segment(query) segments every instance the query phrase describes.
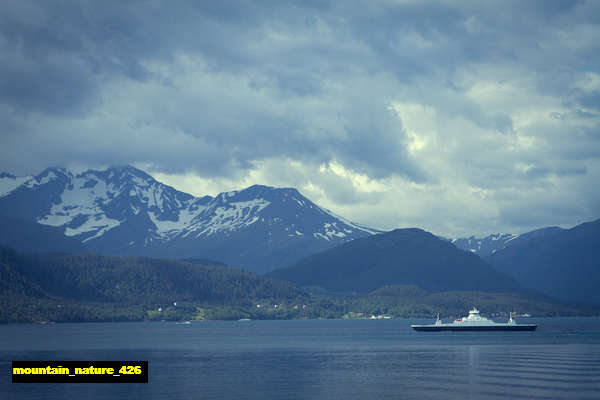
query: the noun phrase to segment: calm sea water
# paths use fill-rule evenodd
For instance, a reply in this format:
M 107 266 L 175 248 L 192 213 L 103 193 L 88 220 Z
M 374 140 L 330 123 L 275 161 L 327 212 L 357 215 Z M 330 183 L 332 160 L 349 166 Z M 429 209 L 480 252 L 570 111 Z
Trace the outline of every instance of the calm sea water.
M 172 323 L 96 323 L 41 325 L 0 325 L 0 399 L 110 399 L 114 398 L 175 399 L 473 399 L 513 398 L 534 399 L 600 399 L 600 318 L 567 318 L 529 319 L 524 321 L 540 324 L 536 332 L 464 332 L 414 332 L 408 327 L 412 323 L 430 323 L 426 320 L 353 320 L 197 322 L 185 326 Z M 149 360 L 149 384 L 11 384 L 11 360 L 128 360 Z

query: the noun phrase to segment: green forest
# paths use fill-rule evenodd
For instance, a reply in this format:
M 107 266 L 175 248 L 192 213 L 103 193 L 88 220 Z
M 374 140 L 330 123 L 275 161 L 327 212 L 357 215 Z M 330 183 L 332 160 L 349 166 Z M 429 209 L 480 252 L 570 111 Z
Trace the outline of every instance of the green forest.
M 367 294 L 347 293 L 333 293 L 317 287 L 301 288 L 292 283 L 221 265 L 211 265 L 207 260 L 169 260 L 138 257 L 114 257 L 95 255 L 72 255 L 62 254 L 24 255 L 7 248 L 0 248 L 0 323 L 25 322 L 37 323 L 99 321 L 148 321 L 267 319 L 364 318 L 375 316 L 398 317 L 431 317 L 438 313 L 443 317 L 461 316 L 472 306 L 478 306 L 486 315 L 503 316 L 509 312 L 526 313 L 536 316 L 572 315 L 598 315 L 598 309 L 560 303 L 540 296 L 508 293 L 458 292 L 428 292 L 416 286 L 389 286 L 380 288 Z

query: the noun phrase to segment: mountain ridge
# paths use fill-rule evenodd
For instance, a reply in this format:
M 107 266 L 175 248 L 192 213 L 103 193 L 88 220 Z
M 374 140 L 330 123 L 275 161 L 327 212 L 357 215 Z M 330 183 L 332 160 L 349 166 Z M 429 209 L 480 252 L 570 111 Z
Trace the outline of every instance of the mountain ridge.
M 600 263 L 597 256 L 598 243 L 600 243 L 600 219 L 583 223 L 569 229 L 561 231 L 549 236 L 537 236 L 497 252 L 488 258 L 489 262 L 497 269 L 508 274 L 525 286 L 533 288 L 554 297 L 567 301 L 600 303 L 600 295 L 597 289 L 600 285 Z
M 290 267 L 273 271 L 268 276 L 291 281 L 301 286 L 317 286 L 336 291 L 366 293 L 390 285 L 415 285 L 428 291 L 471 290 L 494 292 L 524 292 L 524 289 L 508 276 L 495 270 L 476 255 L 456 248 L 450 243 L 426 231 L 417 228 L 395 229 L 389 232 L 358 239 L 307 257 Z
M 130 166 L 118 166 L 100 170 L 88 170 L 75 174 L 64 168 L 47 168 L 36 176 L 19 178 L 5 173 L 0 179 L 0 214 L 62 229 L 65 235 L 81 241 L 89 251 L 112 255 L 146 255 L 156 257 L 184 258 L 195 257 L 218 259 L 228 264 L 259 272 L 264 272 L 293 262 L 310 252 L 322 250 L 353 239 L 370 235 L 378 232 L 340 217 L 310 201 L 294 188 L 277 188 L 257 184 L 241 190 L 220 193 L 216 196 L 197 197 L 161 183 L 145 172 Z
M 478 255 L 484 259 L 488 259 L 493 254 L 499 251 L 514 245 L 519 244 L 534 238 L 543 237 L 548 237 L 566 230 L 556 226 L 549 226 L 551 227 L 539 228 L 522 234 L 500 233 L 495 233 L 482 238 L 477 238 L 473 236 L 463 238 L 445 239 L 449 241 L 457 247 L 463 250 L 471 252 Z

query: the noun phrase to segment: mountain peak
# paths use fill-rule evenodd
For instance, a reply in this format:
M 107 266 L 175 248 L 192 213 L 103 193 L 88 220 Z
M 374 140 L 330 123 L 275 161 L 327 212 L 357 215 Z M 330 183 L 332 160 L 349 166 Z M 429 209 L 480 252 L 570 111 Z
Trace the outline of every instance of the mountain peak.
M 297 189 L 292 187 L 276 187 L 265 185 L 259 184 L 255 184 L 241 190 L 242 191 L 254 191 L 275 192 L 288 192 L 299 193 Z
M 261 272 L 294 262 L 309 252 L 321 250 L 361 237 L 369 236 L 373 231 L 346 220 L 316 205 L 293 188 L 279 188 L 256 184 L 240 190 L 221 193 L 215 197 L 194 197 L 157 181 L 147 173 L 132 166 L 110 166 L 105 170 L 89 170 L 74 176 L 65 169 L 48 169 L 36 177 L 22 183 L 8 177 L 0 180 L 0 214 L 17 215 L 26 220 L 59 228 L 64 234 L 83 242 L 89 250 L 114 254 L 196 257 L 219 259 L 229 264 Z
M 18 177 L 9 173 L 2 172 L 0 175 L 0 198 L 3 197 L 19 187 L 24 183 L 31 179 L 33 177 L 29 176 Z
M 154 178 L 152 177 L 144 171 L 136 168 L 130 165 L 126 165 L 122 166 L 112 166 L 106 169 L 106 171 L 109 175 L 113 173 L 113 176 L 117 176 L 121 179 L 127 177 L 137 177 L 141 178 L 145 180 L 150 180 L 154 181 Z
M 431 233 L 419 228 L 413 228 L 398 228 L 386 233 L 387 234 L 391 236 L 408 235 L 412 235 L 431 236 L 435 238 L 435 235 L 431 234 Z
M 61 167 L 49 167 L 44 170 L 34 178 L 38 179 L 38 180 L 46 178 L 49 179 L 53 179 L 54 175 L 56 177 L 72 177 L 73 175 L 70 171 L 65 168 Z
M 494 270 L 477 257 L 457 249 L 446 241 L 440 239 L 428 232 L 417 228 L 407 228 L 356 239 L 338 246 L 304 258 L 291 267 L 274 271 L 270 276 L 291 281 L 302 286 L 318 286 L 341 292 L 369 292 L 386 285 L 416 285 L 423 289 L 431 291 L 470 290 L 496 292 L 509 291 L 521 291 L 520 287 L 508 277 Z
M 560 227 L 552 226 L 534 230 L 523 234 L 499 233 L 494 233 L 482 238 L 478 238 L 474 236 L 466 238 L 457 238 L 450 240 L 454 245 L 460 249 L 474 253 L 485 259 L 509 247 L 522 244 L 536 238 L 547 237 L 566 231 Z
M 217 197 L 226 202 L 231 201 L 247 201 L 257 199 L 263 199 L 269 201 L 271 201 L 277 198 L 283 198 L 293 196 L 304 199 L 304 198 L 295 188 L 280 188 L 264 185 L 256 184 L 243 189 L 234 191 L 220 193 Z
M 266 185 L 259 184 L 255 184 L 241 190 L 270 190 L 275 189 L 274 187 Z
M 38 187 L 47 184 L 51 182 L 57 183 L 61 186 L 67 185 L 67 182 L 73 178 L 73 174 L 68 170 L 64 168 L 60 167 L 51 167 L 47 168 L 37 175 L 33 177 L 26 177 L 27 179 L 21 182 L 25 187 L 30 188 Z

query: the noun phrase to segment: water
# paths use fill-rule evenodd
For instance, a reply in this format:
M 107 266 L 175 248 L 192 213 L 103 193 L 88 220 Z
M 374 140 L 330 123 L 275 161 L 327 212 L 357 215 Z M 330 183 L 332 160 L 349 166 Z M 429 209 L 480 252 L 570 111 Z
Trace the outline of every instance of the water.
M 171 323 L 100 323 L 41 325 L 0 325 L 0 399 L 102 399 L 125 398 L 164 399 L 473 399 L 517 398 L 530 399 L 600 399 L 600 318 L 570 318 L 530 319 L 524 321 L 540 324 L 536 332 L 444 332 L 432 333 L 411 331 L 410 323 L 429 323 L 429 320 L 356 320 L 197 322 L 187 325 Z M 11 384 L 11 360 L 39 360 L 149 360 L 149 384 Z

